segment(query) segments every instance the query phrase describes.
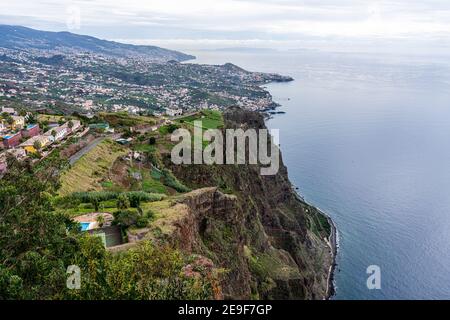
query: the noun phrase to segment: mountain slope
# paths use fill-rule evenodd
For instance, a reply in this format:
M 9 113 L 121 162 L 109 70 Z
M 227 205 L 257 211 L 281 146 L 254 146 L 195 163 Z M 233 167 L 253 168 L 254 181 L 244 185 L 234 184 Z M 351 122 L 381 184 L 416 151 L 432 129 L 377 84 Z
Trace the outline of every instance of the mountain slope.
M 174 210 L 180 214 L 179 220 L 174 219 L 173 241 L 185 250 L 202 254 L 209 258 L 218 266 L 226 269 L 223 293 L 226 299 L 323 299 L 329 297 L 332 289 L 330 285 L 330 273 L 333 269 L 334 249 L 334 230 L 330 220 L 317 209 L 304 202 L 294 191 L 288 177 L 287 169 L 280 157 L 280 171 L 274 176 L 260 176 L 260 165 L 173 165 L 168 153 L 163 160 L 179 180 L 187 186 L 196 190 L 178 202 L 187 206 L 186 214 L 182 215 L 182 210 Z M 266 128 L 261 114 L 230 107 L 224 114 L 225 128 L 260 129 Z M 231 193 L 231 195 L 224 195 L 219 189 Z M 220 185 L 220 189 L 209 187 Z
M 183 61 L 193 59 L 194 57 L 183 53 L 154 46 L 145 46 L 126 44 L 104 40 L 89 36 L 75 34 L 68 32 L 54 32 L 42 31 L 20 26 L 0 25 L 0 47 L 11 49 L 36 49 L 45 50 L 72 51 L 75 49 L 82 51 L 118 57 L 139 57 L 157 61 L 167 61 L 172 60 Z

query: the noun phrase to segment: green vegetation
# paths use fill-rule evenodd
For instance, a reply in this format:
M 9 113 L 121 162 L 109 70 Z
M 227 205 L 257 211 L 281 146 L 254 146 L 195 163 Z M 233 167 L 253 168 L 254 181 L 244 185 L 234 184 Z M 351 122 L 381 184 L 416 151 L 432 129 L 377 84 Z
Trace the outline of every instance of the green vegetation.
M 205 272 L 199 277 L 192 277 L 183 273 L 183 268 L 191 259 L 177 250 L 167 247 L 157 247 L 148 242 L 144 242 L 127 251 L 115 254 L 106 251 L 100 238 L 80 232 L 77 224 L 63 214 L 53 211 L 51 199 L 58 187 L 58 173 L 63 169 L 65 164 L 57 159 L 47 159 L 45 165 L 33 168 L 26 163 L 9 160 L 9 170 L 0 181 L 0 260 L 0 298 L 5 299 L 203 299 L 213 298 L 216 279 L 214 274 Z M 69 290 L 66 285 L 68 279 L 67 268 L 71 265 L 77 265 L 81 270 L 81 288 L 77 290 Z
M 224 125 L 223 115 L 220 111 L 212 110 L 204 110 L 197 114 L 182 118 L 177 121 L 180 123 L 184 123 L 194 127 L 194 121 L 202 121 L 202 129 L 206 130 L 211 129 L 221 129 Z
M 109 170 L 118 157 L 126 155 L 126 149 L 115 143 L 110 140 L 105 140 L 98 145 L 77 161 L 68 171 L 64 172 L 61 178 L 61 188 L 58 193 L 63 196 L 68 195 L 74 192 L 83 191 L 98 191 L 102 189 L 101 180 L 108 175 Z
M 180 126 L 184 125 L 184 126 L 193 133 L 196 126 L 196 121 L 201 121 L 201 137 L 198 137 L 194 134 L 192 134 L 192 139 L 198 138 L 202 139 L 203 143 L 203 147 L 205 147 L 210 143 L 207 141 L 203 141 L 203 135 L 204 131 L 211 129 L 219 129 L 223 128 L 224 124 L 223 116 L 220 111 L 212 110 L 204 110 L 196 114 L 179 119 L 177 122 Z
M 156 148 L 154 145 L 146 144 L 147 143 L 143 143 L 141 144 L 137 144 L 133 146 L 133 148 L 134 150 L 139 152 L 150 153 L 155 152 Z
M 172 173 L 172 172 L 164 168 L 161 172 L 164 182 L 165 185 L 174 189 L 177 191 L 182 193 L 191 191 L 191 189 L 190 189 L 181 183 Z
M 306 204 L 304 204 L 304 209 L 306 214 L 307 220 L 307 225 L 308 229 L 312 231 L 314 234 L 320 238 L 327 237 L 331 234 L 331 226 L 326 216 L 317 209 Z
M 179 126 L 174 124 L 168 124 L 170 125 L 165 125 L 160 127 L 159 129 L 159 133 L 161 133 L 163 135 L 171 134 L 172 133 L 179 128 Z
M 140 191 L 122 192 L 124 193 L 116 192 L 101 191 L 99 192 L 77 192 L 67 196 L 54 197 L 52 203 L 56 211 L 66 213 L 71 216 L 75 216 L 96 211 L 112 213 L 116 210 L 131 208 L 139 208 L 141 204 L 156 201 L 160 201 L 165 198 L 165 194 L 157 194 Z
M 108 122 L 111 126 L 116 127 L 132 127 L 138 125 L 144 125 L 142 124 L 153 125 L 157 123 L 154 117 L 143 116 L 131 115 L 127 112 L 116 112 L 114 113 L 100 113 L 99 118 L 104 121 Z

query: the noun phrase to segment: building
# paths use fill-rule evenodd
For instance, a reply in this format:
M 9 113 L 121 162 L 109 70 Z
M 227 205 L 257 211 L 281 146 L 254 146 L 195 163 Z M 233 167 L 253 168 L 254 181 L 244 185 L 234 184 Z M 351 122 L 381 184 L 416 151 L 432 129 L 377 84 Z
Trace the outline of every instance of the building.
M 166 108 L 166 113 L 167 115 L 172 117 L 177 116 L 181 116 L 183 114 L 183 110 L 181 109 L 172 109 L 168 108 L 167 110 Z
M 7 131 L 7 125 L 4 125 L 6 124 L 2 121 L 0 121 L 0 133 L 2 133 L 6 131 Z
M 93 124 L 89 124 L 89 128 L 95 130 L 100 130 L 106 132 L 114 132 L 114 129 L 110 127 L 108 123 L 95 123 Z
M 26 153 L 24 149 L 20 148 L 14 148 L 6 151 L 9 155 L 10 154 L 16 158 L 16 159 L 21 160 L 25 158 L 26 157 Z
M 35 153 L 39 150 L 36 150 L 35 145 L 37 141 L 40 145 L 40 149 L 45 147 L 51 143 L 51 141 L 49 137 L 45 135 L 37 135 L 27 140 L 21 144 L 20 143 L 20 147 L 24 149 L 27 154 L 30 153 Z
M 70 132 L 76 132 L 81 126 L 81 122 L 78 120 L 71 120 L 62 125 L 62 127 L 64 127 L 68 128 Z M 72 127 L 70 129 L 69 123 L 72 123 Z
M 6 113 L 12 116 L 16 116 L 17 114 L 17 113 L 14 108 L 2 107 L 0 114 L 1 113 Z
M 4 136 L 3 137 L 3 143 L 6 148 L 12 148 L 18 146 L 22 137 L 22 135 L 20 131 L 16 133 Z
M 6 172 L 7 168 L 6 155 L 5 153 L 1 153 L 0 156 L 0 175 L 1 175 Z
M 12 116 L 13 121 L 12 126 L 13 128 L 18 129 L 22 129 L 24 127 L 25 123 L 25 118 L 21 116 Z
M 51 142 L 62 140 L 69 132 L 69 128 L 68 127 L 60 126 L 58 127 L 56 127 L 49 130 L 43 135 L 48 136 Z
M 29 126 L 28 124 L 26 128 L 22 130 L 22 136 L 26 138 L 34 137 L 35 136 L 39 135 L 40 131 L 39 125 L 37 124 L 30 124 Z

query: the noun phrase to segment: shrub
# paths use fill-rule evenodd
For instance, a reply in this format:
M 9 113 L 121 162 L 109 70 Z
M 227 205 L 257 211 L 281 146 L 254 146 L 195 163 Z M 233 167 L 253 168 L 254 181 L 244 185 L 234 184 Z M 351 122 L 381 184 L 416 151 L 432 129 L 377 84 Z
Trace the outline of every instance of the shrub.
M 120 209 L 128 209 L 130 206 L 130 201 L 128 196 L 124 194 L 120 194 L 117 199 L 117 208 Z
M 119 193 L 115 192 L 105 191 L 101 191 L 99 192 L 77 192 L 72 194 L 71 197 L 80 201 L 84 203 L 91 203 L 93 198 L 99 199 L 97 200 L 99 201 L 105 201 L 110 200 L 117 199 Z
M 167 186 L 171 187 L 177 191 L 182 193 L 191 191 L 190 190 L 190 189 L 184 185 L 179 181 L 176 178 L 169 170 L 165 169 L 163 169 L 162 172 L 162 174 L 164 178 L 164 184 Z
M 162 200 L 165 196 L 162 194 L 157 194 L 149 193 L 141 191 L 130 191 L 132 192 L 127 192 L 126 195 L 128 198 L 130 202 L 130 206 L 135 208 L 139 207 L 140 203 L 143 202 L 147 202 L 158 201 Z
M 136 224 L 137 220 L 138 220 L 139 216 L 138 212 L 130 210 L 119 210 L 113 213 L 114 218 L 113 223 L 113 224 L 126 228 Z

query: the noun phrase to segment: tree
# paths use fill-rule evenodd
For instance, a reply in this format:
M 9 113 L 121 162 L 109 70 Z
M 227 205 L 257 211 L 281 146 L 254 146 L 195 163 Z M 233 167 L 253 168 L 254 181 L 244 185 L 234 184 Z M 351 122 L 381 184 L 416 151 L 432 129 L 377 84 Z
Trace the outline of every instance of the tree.
M 97 216 L 96 220 L 100 227 L 104 227 L 103 226 L 105 222 L 105 219 L 103 215 L 101 214 Z
M 128 209 L 130 206 L 130 201 L 126 194 L 120 194 L 117 199 L 117 208 L 122 210 L 123 209 Z
M 150 137 L 149 142 L 150 145 L 155 145 L 156 143 L 156 138 L 154 137 Z
M 14 120 L 9 114 L 5 119 L 6 121 L 10 126 L 14 124 Z
M 31 113 L 28 113 L 27 117 L 26 117 L 28 125 L 29 124 L 33 124 L 37 122 L 37 116 L 36 118 L 35 114 Z
M 80 232 L 78 223 L 73 222 L 68 216 L 52 209 L 52 199 L 59 185 L 59 173 L 67 166 L 67 162 L 60 159 L 58 153 L 54 153 L 33 167 L 29 161 L 19 162 L 13 157 L 7 157 L 8 170 L 0 181 L 0 299 L 170 299 L 212 299 L 216 278 L 213 273 L 205 272 L 199 267 L 200 277 L 191 277 L 184 272 L 184 267 L 191 261 L 179 251 L 169 247 L 157 247 L 149 242 L 144 242 L 129 250 L 116 255 L 105 250 L 100 238 Z M 77 265 L 81 271 L 81 290 L 71 290 L 67 288 L 67 266 Z
M 100 203 L 99 199 L 97 198 L 99 197 L 95 197 L 95 196 L 91 198 L 91 203 L 94 207 L 94 209 L 97 213 L 99 211 Z
M 71 129 L 73 128 L 74 124 L 72 120 L 71 119 L 68 123 L 68 128 Z
M 42 148 L 42 145 L 40 141 L 36 140 L 33 144 L 34 149 L 38 151 Z
M 61 214 L 50 212 L 51 205 L 50 196 L 58 185 L 58 173 L 63 167 L 63 163 L 58 160 L 53 160 L 49 167 L 42 165 L 38 167 L 32 168 L 29 162 L 21 163 L 12 157 L 7 159 L 8 163 L 8 170 L 0 182 L 0 246 L 0 297 L 7 299 L 20 299 L 59 298 L 65 284 L 65 266 L 70 264 L 72 258 L 76 253 L 76 242 L 73 232 L 75 224 L 65 216 Z

